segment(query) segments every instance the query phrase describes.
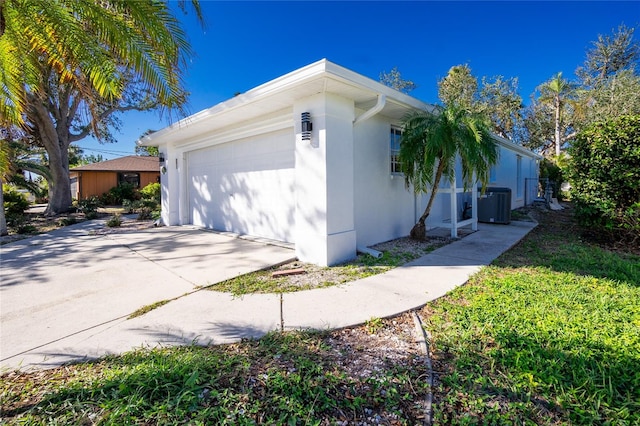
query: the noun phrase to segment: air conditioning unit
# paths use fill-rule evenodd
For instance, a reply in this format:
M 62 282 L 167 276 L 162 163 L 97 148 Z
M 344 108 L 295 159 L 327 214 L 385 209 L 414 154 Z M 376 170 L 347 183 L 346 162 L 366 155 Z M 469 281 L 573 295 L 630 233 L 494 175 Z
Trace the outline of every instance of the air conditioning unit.
M 511 188 L 488 187 L 483 195 L 480 189 L 478 191 L 478 221 L 481 222 L 488 223 L 509 224 L 511 219 Z

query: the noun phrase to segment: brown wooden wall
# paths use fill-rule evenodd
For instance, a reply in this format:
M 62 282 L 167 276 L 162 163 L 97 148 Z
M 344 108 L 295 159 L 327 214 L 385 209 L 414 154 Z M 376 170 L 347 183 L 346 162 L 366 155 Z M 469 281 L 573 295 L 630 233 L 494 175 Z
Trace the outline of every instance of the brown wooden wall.
M 146 186 L 151 183 L 158 183 L 160 180 L 160 173 L 158 172 L 140 172 L 140 189 L 144 188 Z
M 118 184 L 118 173 L 111 171 L 84 171 L 80 172 L 71 172 L 71 176 L 78 175 L 78 191 L 71 196 L 79 200 L 94 196 L 100 196 L 107 192 Z M 150 183 L 154 183 L 159 181 L 160 172 L 139 172 L 140 176 L 140 190 Z

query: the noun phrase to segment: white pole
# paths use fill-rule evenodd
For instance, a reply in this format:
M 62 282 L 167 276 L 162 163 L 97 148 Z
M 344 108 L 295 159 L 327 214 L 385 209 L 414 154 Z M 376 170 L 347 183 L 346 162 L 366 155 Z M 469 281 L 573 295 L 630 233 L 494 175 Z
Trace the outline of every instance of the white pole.
M 456 175 L 454 170 L 452 178 L 450 182 L 451 200 L 451 238 L 457 238 L 458 236 L 457 202 L 457 180 Z
M 474 173 L 473 179 L 472 194 L 472 230 L 477 232 L 478 228 L 478 210 L 477 206 L 478 192 L 477 187 L 478 183 L 477 181 L 477 177 Z

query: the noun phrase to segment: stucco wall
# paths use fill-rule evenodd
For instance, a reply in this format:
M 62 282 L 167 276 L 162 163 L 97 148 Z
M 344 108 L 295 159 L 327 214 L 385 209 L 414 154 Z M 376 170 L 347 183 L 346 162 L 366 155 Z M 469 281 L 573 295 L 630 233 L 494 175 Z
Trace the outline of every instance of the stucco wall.
M 377 115 L 354 126 L 354 211 L 357 245 L 366 246 L 407 235 L 413 225 L 415 220 L 413 192 L 405 188 L 404 177 L 397 175 L 392 175 L 390 169 L 390 132 L 392 121 L 381 115 Z
M 500 154 L 500 162 L 495 168 L 493 175 L 493 179 L 490 180 L 489 186 L 496 187 L 507 187 L 511 189 L 511 208 L 515 209 L 525 205 L 525 198 L 527 203 L 532 203 L 531 196 L 525 197 L 525 178 L 538 178 L 538 165 L 535 158 L 530 156 L 521 154 L 501 145 Z M 520 158 L 520 176 L 518 176 L 518 158 Z
M 353 138 L 354 101 L 331 93 L 321 93 L 295 102 L 293 114 L 296 132 L 295 175 L 296 188 L 295 213 L 296 237 L 296 255 L 302 260 L 324 265 L 331 265 L 356 257 L 356 234 L 354 226 L 354 176 L 353 161 L 354 155 Z M 301 112 L 310 112 L 313 125 L 311 141 L 302 141 L 300 131 L 300 116 Z
M 394 121 L 379 115 L 355 126 L 354 137 L 355 220 L 358 246 L 367 246 L 407 235 L 417 219 L 426 208 L 430 193 L 419 194 L 415 199 L 412 189 L 406 189 L 403 176 L 390 174 L 390 129 Z M 525 179 L 538 177 L 537 159 L 499 144 L 500 154 L 499 162 L 495 167 L 494 179 L 488 186 L 509 187 L 512 191 L 512 209 L 523 206 L 526 198 L 529 204 L 532 200 L 531 196 L 525 197 Z M 447 191 L 450 185 L 446 179 L 442 181 L 426 223 L 428 228 L 438 227 L 444 222 L 451 222 L 451 195 Z M 457 205 L 456 213 L 458 222 L 464 219 L 465 203 L 470 206 L 472 201 L 471 187 L 468 192 L 456 193 Z M 463 188 L 461 164 L 457 160 L 456 169 L 457 187 Z M 518 190 L 518 179 L 517 167 L 518 157 L 520 157 L 520 194 Z

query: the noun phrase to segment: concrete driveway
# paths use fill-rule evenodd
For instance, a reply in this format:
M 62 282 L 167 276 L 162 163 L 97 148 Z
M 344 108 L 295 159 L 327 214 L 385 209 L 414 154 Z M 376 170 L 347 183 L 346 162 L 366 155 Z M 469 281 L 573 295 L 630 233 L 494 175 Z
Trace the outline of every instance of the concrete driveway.
M 0 370 L 20 367 L 23 360 L 40 353 L 52 353 L 43 349 L 59 346 L 79 335 L 87 335 L 122 319 L 143 306 L 189 293 L 201 286 L 217 282 L 292 259 L 295 255 L 292 249 L 187 227 L 170 227 L 103 235 L 96 232 L 103 224 L 93 221 L 68 227 L 46 234 L 0 246 Z

